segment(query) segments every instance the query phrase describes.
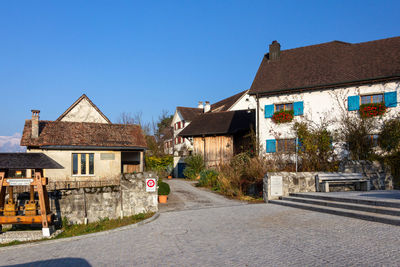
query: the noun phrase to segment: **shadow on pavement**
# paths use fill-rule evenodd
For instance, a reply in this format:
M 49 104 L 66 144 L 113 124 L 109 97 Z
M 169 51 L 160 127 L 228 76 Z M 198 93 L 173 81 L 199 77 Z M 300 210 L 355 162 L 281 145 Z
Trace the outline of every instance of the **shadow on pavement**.
M 60 259 L 55 259 L 39 261 L 31 262 L 22 264 L 10 265 L 5 265 L 3 266 L 12 267 L 17 267 L 46 266 L 55 266 L 59 267 L 76 266 L 90 267 L 91 266 L 85 259 L 79 258 L 58 258 Z

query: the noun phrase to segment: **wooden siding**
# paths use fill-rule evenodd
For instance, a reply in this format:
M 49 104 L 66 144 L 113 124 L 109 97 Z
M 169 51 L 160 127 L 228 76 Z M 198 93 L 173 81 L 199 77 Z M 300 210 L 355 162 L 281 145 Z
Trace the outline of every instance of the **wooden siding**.
M 193 141 L 194 153 L 197 154 L 201 154 L 204 158 L 206 166 L 209 167 L 219 165 L 220 163 L 228 161 L 233 155 L 233 140 L 232 136 L 212 136 L 210 137 L 195 137 Z

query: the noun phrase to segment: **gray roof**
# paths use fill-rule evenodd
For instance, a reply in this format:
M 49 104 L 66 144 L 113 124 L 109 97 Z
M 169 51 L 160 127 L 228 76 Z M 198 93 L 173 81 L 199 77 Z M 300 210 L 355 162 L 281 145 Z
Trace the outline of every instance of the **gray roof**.
M 59 164 L 55 161 L 42 153 L 0 153 L 0 169 L 63 169 L 64 167 Z

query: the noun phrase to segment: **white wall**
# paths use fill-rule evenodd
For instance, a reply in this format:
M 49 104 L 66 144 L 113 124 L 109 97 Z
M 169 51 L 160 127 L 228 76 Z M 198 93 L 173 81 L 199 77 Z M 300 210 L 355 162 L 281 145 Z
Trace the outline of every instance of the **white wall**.
M 244 94 L 229 110 L 229 111 L 244 110 L 252 109 L 256 109 L 257 105 L 256 106 L 256 101 L 254 96 L 251 96 L 247 94 Z
M 121 172 L 121 151 L 100 151 L 76 150 L 72 151 L 62 150 L 50 150 L 34 149 L 30 149 L 26 152 L 31 153 L 39 152 L 48 156 L 64 167 L 64 169 L 45 169 L 45 176 L 52 180 L 75 180 L 73 179 L 82 180 L 111 179 L 119 176 Z M 72 175 L 72 153 L 94 153 L 94 175 Z M 101 153 L 114 154 L 114 159 L 101 160 Z
M 354 95 L 362 95 L 375 94 L 387 92 L 397 91 L 397 99 L 399 102 L 400 94 L 400 82 L 391 82 L 384 84 L 366 85 L 360 86 L 334 89 L 330 90 L 305 92 L 286 95 L 263 97 L 259 99 L 260 103 L 259 118 L 260 141 L 265 152 L 267 139 L 273 139 L 294 138 L 293 126 L 296 121 L 309 121 L 317 125 L 324 121 L 329 123 L 328 130 L 335 130 L 340 128 L 339 120 L 343 112 L 349 112 L 358 117 L 358 111 L 347 111 L 347 97 Z M 304 116 L 295 116 L 293 121 L 289 123 L 275 124 L 271 118 L 265 118 L 264 111 L 264 105 L 284 103 L 290 103 L 303 100 L 304 104 Z M 398 103 L 396 108 L 388 108 L 383 117 L 385 119 L 398 115 L 400 110 L 400 106 Z
M 108 123 L 100 114 L 86 99 L 82 99 L 79 103 L 62 118 L 61 121 L 76 122 L 87 122 L 104 123 Z

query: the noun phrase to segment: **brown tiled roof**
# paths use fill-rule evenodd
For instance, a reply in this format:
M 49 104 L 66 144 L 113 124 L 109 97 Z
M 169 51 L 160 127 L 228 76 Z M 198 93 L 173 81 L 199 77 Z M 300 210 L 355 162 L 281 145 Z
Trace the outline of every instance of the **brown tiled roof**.
M 215 103 L 211 105 L 211 112 L 215 112 L 226 111 L 234 105 L 248 90 L 244 90 L 244 91 L 238 93 L 234 95 L 222 100 Z
M 63 167 L 55 161 L 42 153 L 0 153 L 0 169 L 63 169 Z
M 89 98 L 84 94 L 70 106 L 56 121 L 60 121 L 78 104 L 84 99 L 88 101 L 93 107 L 107 122 L 111 124 L 111 122 Z
M 315 45 L 281 51 L 279 60 L 269 60 L 269 54 L 266 54 L 263 59 L 250 90 L 250 94 L 261 93 L 269 94 L 294 91 L 302 89 L 306 90 L 330 87 L 341 85 L 359 83 L 363 81 L 400 79 L 400 37 L 395 37 L 386 39 L 354 44 L 336 41 Z
M 177 107 L 177 109 L 182 116 L 185 121 L 191 121 L 197 116 L 203 113 L 203 109 L 199 108 L 183 107 Z
M 240 110 L 238 111 L 230 111 L 210 113 L 205 113 L 199 116 L 194 120 L 185 128 L 181 131 L 179 135 L 184 137 L 197 136 L 208 135 L 212 135 L 233 134 L 243 130 L 250 130 L 250 128 L 254 128 L 255 122 L 255 115 L 254 110 L 250 112 L 246 110 Z
M 72 122 L 54 121 L 39 121 L 39 138 L 31 138 L 31 120 L 26 120 L 21 141 L 21 146 L 32 146 L 36 147 L 49 146 L 74 146 L 97 147 L 131 147 L 146 148 L 146 140 L 139 125 L 110 124 L 102 123 Z

